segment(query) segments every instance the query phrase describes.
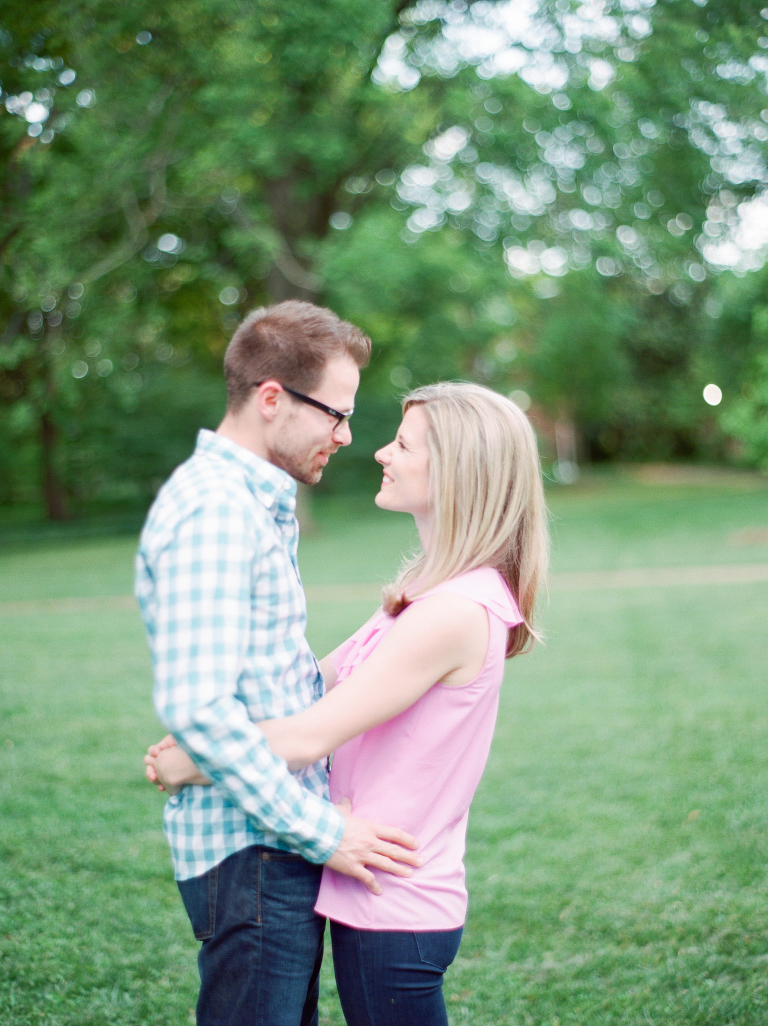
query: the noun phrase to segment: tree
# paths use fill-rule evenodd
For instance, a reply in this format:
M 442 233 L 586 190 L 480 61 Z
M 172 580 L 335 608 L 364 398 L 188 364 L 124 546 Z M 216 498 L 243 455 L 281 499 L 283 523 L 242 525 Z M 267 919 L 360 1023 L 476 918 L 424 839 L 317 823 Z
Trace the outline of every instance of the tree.
M 317 299 L 321 284 L 312 266 L 345 182 L 353 175 L 347 196 L 364 196 L 372 187 L 364 172 L 390 164 L 427 138 L 435 118 L 425 97 L 392 97 L 374 87 L 369 76 L 385 36 L 396 26 L 401 2 L 370 4 L 355 0 L 279 5 L 268 0 L 252 5 L 200 2 L 179 4 L 41 3 L 32 9 L 7 12 L 4 23 L 6 116 L 3 120 L 3 195 L 8 227 L 3 246 L 3 302 L 8 321 L 3 348 L 3 396 L 14 408 L 5 423 L 20 433 L 35 430 L 42 458 L 44 489 L 51 517 L 65 515 L 65 491 L 84 477 L 65 456 L 84 451 L 65 442 L 84 435 L 83 406 L 93 403 L 93 379 L 100 375 L 101 430 L 110 430 L 114 462 L 126 463 L 127 419 L 135 425 L 138 393 L 148 386 L 164 406 L 175 390 L 162 365 L 190 362 L 203 370 L 221 356 L 228 333 L 248 304 L 294 296 Z M 135 470 L 147 484 L 170 468 L 169 459 L 149 460 Z
M 700 393 L 707 376 L 734 359 L 733 346 L 719 360 L 704 310 L 720 269 L 718 247 L 738 227 L 740 203 L 762 191 L 766 180 L 765 46 L 766 14 L 747 4 L 658 3 L 604 5 L 600 22 L 586 22 L 595 9 L 573 4 L 540 5 L 535 32 L 504 5 L 477 5 L 463 17 L 496 34 L 483 50 L 483 39 L 464 50 L 464 61 L 478 68 L 474 85 L 448 93 L 449 122 L 427 149 L 428 160 L 405 173 L 399 193 L 411 209 L 408 224 L 416 232 L 461 228 L 506 262 L 517 286 L 508 283 L 508 305 L 524 313 L 509 332 L 521 358 L 487 375 L 494 384 L 524 385 L 543 403 L 550 415 L 575 419 L 591 456 L 723 456 L 727 439 L 715 432 Z M 421 28 L 409 24 L 394 52 L 424 75 L 461 75 L 461 53 L 440 44 L 445 37 L 466 30 L 446 17 L 442 34 L 427 40 Z M 493 369 L 493 347 L 478 364 Z
M 2 9 L 4 115 L 0 120 L 4 222 L 0 303 L 6 326 L 0 340 L 0 473 L 6 501 L 18 494 L 37 458 L 50 516 L 64 516 L 67 502 L 110 490 L 149 493 L 191 445 L 195 424 L 214 423 L 222 405 L 218 366 L 228 335 L 246 308 L 293 295 L 329 303 L 373 332 L 377 355 L 364 383 L 357 434 L 364 455 L 396 414 L 392 391 L 437 376 L 472 376 L 501 388 L 526 389 L 550 415 L 575 419 L 590 450 L 597 456 L 702 451 L 701 416 L 688 399 L 712 353 L 689 336 L 711 283 L 710 250 L 764 180 L 762 17 L 753 8 L 725 0 L 714 10 L 681 0 L 607 4 L 596 22 L 582 3 L 544 0 L 525 23 L 520 5 L 402 0 L 255 0 L 174 0 L 161 6 L 138 0 L 119 7 L 101 0 L 36 2 Z
M 740 277 L 728 274 L 721 277 L 717 291 L 712 297 L 709 308 L 710 332 L 713 348 L 718 352 L 718 376 L 709 379 L 720 383 L 726 399 L 721 417 L 724 426 L 736 443 L 738 456 L 764 471 L 768 470 L 768 304 L 767 300 L 768 271 L 764 268 L 758 272 Z

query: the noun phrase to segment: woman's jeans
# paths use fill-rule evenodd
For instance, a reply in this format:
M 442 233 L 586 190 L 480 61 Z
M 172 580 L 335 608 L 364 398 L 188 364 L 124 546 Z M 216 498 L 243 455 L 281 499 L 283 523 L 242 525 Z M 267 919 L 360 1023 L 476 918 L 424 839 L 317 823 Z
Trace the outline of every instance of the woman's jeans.
M 317 1005 L 325 919 L 313 913 L 323 867 L 309 863 L 300 856 L 256 844 L 235 853 L 205 874 L 177 883 L 196 937 L 203 942 L 198 957 L 201 984 L 197 1007 L 197 1026 L 313 1026 L 318 1023 Z
M 331 932 L 336 980 L 342 1009 L 348 1026 L 447 1026 L 447 1017 L 442 992 L 443 975 L 455 957 L 461 940 L 462 930 L 412 932 L 359 930 L 331 921 Z

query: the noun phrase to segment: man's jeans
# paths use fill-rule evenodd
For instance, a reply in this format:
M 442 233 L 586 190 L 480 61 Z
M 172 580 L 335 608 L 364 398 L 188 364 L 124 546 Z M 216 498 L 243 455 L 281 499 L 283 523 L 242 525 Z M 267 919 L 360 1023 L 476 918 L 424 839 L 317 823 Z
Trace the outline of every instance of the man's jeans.
M 257 845 L 236 852 L 206 874 L 177 883 L 196 937 L 203 942 L 198 957 L 201 984 L 197 1007 L 197 1026 L 316 1026 L 318 1019 L 317 1006 L 325 920 L 313 912 L 323 867 L 309 863 L 300 856 Z

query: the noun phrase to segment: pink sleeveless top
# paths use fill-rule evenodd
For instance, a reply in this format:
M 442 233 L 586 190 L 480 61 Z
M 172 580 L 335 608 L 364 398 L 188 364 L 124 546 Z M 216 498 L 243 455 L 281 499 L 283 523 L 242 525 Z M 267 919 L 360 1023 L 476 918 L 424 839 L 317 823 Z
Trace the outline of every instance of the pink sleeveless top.
M 330 779 L 331 801 L 349 797 L 355 816 L 404 829 L 418 838 L 425 863 L 406 879 L 373 869 L 384 891 L 375 897 L 361 882 L 324 867 L 316 912 L 354 928 L 382 930 L 441 930 L 458 928 L 464 923 L 467 904 L 463 859 L 469 807 L 485 767 L 493 735 L 504 668 L 508 628 L 523 621 L 516 604 L 500 573 L 485 566 L 441 584 L 431 592 L 448 591 L 467 597 L 486 607 L 489 624 L 489 644 L 485 663 L 479 675 L 467 685 L 455 687 L 437 683 L 403 713 L 342 745 L 335 753 Z M 380 610 L 335 653 L 339 681 L 344 679 L 368 656 L 392 626 L 395 620 Z

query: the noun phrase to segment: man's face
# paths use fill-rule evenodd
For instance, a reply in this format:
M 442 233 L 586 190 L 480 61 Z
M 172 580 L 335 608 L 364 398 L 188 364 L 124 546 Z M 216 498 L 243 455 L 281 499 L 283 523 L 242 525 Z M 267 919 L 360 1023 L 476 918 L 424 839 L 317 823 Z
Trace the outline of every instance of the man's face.
M 351 444 L 352 436 L 349 425 L 346 421 L 337 428 L 334 419 L 330 415 L 282 392 L 280 410 L 271 427 L 268 459 L 302 483 L 309 485 L 315 484 L 321 479 L 323 470 L 331 455 L 341 447 Z M 358 366 L 351 358 L 343 355 L 329 358 L 317 387 L 308 393 L 309 397 L 342 412 L 353 408 L 360 377 Z

